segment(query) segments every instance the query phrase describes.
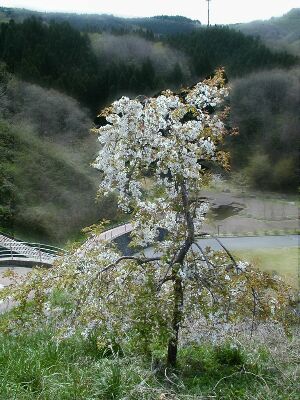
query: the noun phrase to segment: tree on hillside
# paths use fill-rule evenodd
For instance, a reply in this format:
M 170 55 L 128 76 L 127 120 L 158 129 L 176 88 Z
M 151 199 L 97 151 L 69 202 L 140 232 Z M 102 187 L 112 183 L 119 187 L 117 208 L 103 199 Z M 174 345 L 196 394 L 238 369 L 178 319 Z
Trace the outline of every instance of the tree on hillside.
M 40 328 L 43 321 L 54 322 L 65 338 L 79 330 L 87 337 L 95 334 L 98 348 L 104 348 L 108 342 L 113 350 L 117 346 L 151 355 L 156 350 L 167 349 L 167 364 L 173 368 L 176 364 L 181 328 L 188 336 L 203 319 L 210 329 L 219 324 L 224 326 L 240 317 L 245 321 L 250 320 L 253 329 L 255 319 L 266 319 L 274 314 L 278 320 L 288 301 L 288 293 L 282 291 L 276 296 L 282 285 L 281 281 L 262 273 L 255 272 L 247 263 L 235 260 L 227 250 L 222 253 L 203 248 L 199 239 L 203 236 L 202 225 L 208 206 L 201 196 L 201 191 L 211 178 L 209 168 L 213 163 L 228 168 L 228 155 L 218 148 L 227 132 L 223 121 L 227 114 L 222 102 L 227 94 L 222 71 L 218 71 L 215 76 L 177 94 L 168 90 L 153 98 L 140 97 L 134 100 L 123 97 L 102 111 L 100 120 L 105 123 L 97 130 L 101 147 L 94 166 L 101 171 L 102 179 L 98 194 L 105 195 L 112 191 L 117 193 L 120 207 L 131 214 L 134 229 L 132 233 L 132 245 L 139 248 L 152 247 L 154 253 L 149 256 L 142 250 L 133 256 L 122 256 L 115 246 L 98 236 L 97 227 L 86 242 L 69 253 L 49 272 L 36 271 L 20 286 L 0 292 L 9 294 L 19 302 L 19 319 L 7 322 L 10 328 L 17 322 L 26 320 L 26 302 L 30 293 L 31 306 L 35 304 L 34 318 L 30 317 L 30 328 L 35 322 Z M 56 290 L 65 291 L 66 297 L 62 308 L 51 302 L 51 294 Z M 166 232 L 162 241 L 157 241 L 159 228 Z

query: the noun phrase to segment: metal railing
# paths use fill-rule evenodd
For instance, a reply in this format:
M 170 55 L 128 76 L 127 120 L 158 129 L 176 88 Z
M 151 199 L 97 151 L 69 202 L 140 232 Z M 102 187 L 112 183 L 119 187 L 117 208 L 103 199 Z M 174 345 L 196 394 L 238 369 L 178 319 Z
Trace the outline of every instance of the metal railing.
M 0 234 L 0 259 L 10 260 L 23 259 L 28 259 L 33 260 L 39 262 L 43 262 L 52 263 L 58 256 L 63 254 L 64 250 L 57 247 L 40 243 L 36 243 L 21 241 L 16 240 L 7 236 Z
M 66 252 L 63 249 L 53 246 L 40 243 L 27 242 L 16 239 L 0 232 L 0 261 L 3 260 L 7 261 L 12 260 L 28 260 L 41 263 L 44 262 L 51 265 L 55 259 Z M 115 226 L 100 234 L 98 238 L 104 240 L 112 240 L 116 238 L 132 231 L 132 227 L 131 223 L 127 223 Z M 85 242 L 85 246 L 97 238 L 93 237 Z

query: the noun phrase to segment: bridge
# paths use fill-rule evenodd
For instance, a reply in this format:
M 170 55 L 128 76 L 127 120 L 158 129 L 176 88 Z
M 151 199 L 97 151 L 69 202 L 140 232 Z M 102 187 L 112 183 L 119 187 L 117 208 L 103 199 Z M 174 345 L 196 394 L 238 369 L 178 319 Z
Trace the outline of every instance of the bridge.
M 51 267 L 56 259 L 65 253 L 64 249 L 40 243 L 35 243 L 22 241 L 0 232 L 0 266 L 22 266 L 26 267 L 39 266 Z M 83 246 L 87 248 L 90 246 L 107 239 L 109 241 L 121 236 L 132 231 L 132 225 L 128 223 L 110 229 L 98 235 L 95 235 L 88 239 Z
M 0 233 L 0 266 L 29 266 L 38 265 L 51 266 L 56 258 L 60 256 L 64 251 L 60 248 L 44 244 L 38 243 L 27 242 L 16 239 L 5 234 Z

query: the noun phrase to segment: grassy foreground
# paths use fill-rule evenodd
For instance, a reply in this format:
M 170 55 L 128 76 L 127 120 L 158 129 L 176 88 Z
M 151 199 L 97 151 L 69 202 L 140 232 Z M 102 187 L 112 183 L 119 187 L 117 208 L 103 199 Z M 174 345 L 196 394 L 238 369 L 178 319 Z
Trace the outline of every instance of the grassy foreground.
M 136 356 L 115 354 L 110 351 L 104 353 L 97 348 L 94 341 L 84 341 L 78 337 L 59 343 L 54 342 L 51 330 L 29 335 L 24 334 L 16 337 L 0 335 L 0 400 L 29 400 L 33 399 L 50 400 L 55 399 L 60 400 L 125 399 L 132 400 L 147 399 L 166 400 L 189 399 L 259 399 L 294 400 L 298 399 L 297 384 L 297 343 L 293 340 L 279 340 L 271 345 L 258 343 L 262 340 L 254 340 L 245 345 L 238 341 L 235 346 L 224 343 L 219 346 L 206 343 L 201 346 L 188 346 L 180 350 L 178 371 L 173 372 L 165 369 L 162 359 L 143 360 Z
M 237 251 L 233 253 L 237 256 L 242 259 L 247 260 L 260 269 L 271 274 L 277 274 L 281 276 L 286 282 L 294 288 L 299 288 L 298 267 L 299 269 L 299 250 L 296 248 L 276 248 L 272 249 L 270 248 L 268 249 L 260 249 L 244 251 Z

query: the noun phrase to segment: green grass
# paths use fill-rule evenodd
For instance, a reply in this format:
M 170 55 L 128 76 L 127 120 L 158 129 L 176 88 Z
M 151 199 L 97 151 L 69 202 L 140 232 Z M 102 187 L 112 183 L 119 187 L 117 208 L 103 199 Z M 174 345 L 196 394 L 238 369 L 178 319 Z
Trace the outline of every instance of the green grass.
M 62 400 L 67 399 L 101 399 L 106 400 L 118 398 L 126 391 L 132 389 L 139 380 L 133 366 L 127 365 L 125 360 L 98 359 L 82 341 L 77 338 L 58 344 L 52 340 L 50 332 L 27 336 L 23 335 L 16 337 L 2 336 L 0 352 L 0 400 L 18 399 L 22 400 L 33 399 L 41 399 L 45 400 L 56 399 Z
M 62 400 L 89 399 L 110 400 L 123 399 L 133 400 L 142 399 L 148 400 L 204 399 L 209 398 L 230 400 L 237 399 L 282 399 L 297 400 L 297 380 L 294 372 L 296 368 L 296 357 L 277 358 L 276 363 L 277 368 L 274 368 L 274 359 L 267 347 L 255 343 L 233 346 L 229 342 L 219 345 L 205 344 L 201 346 L 191 345 L 180 349 L 178 370 L 174 371 L 166 370 L 163 358 L 147 360 L 125 354 L 121 357 L 113 356 L 111 352 L 98 352 L 94 341 L 85 342 L 79 336 L 57 343 L 50 330 L 29 335 L 23 334 L 18 336 L 0 335 L 0 400 L 31 400 L 35 399 L 48 400 L 57 399 Z M 289 344 L 289 354 L 294 354 L 293 346 Z M 288 362 L 289 370 L 285 367 Z
M 277 274 L 281 276 L 290 285 L 295 288 L 299 288 L 298 274 L 299 262 L 299 252 L 297 248 L 273 248 L 268 249 L 260 249 L 244 251 L 234 251 L 235 256 L 248 261 L 258 268 L 266 272 L 273 274 Z

